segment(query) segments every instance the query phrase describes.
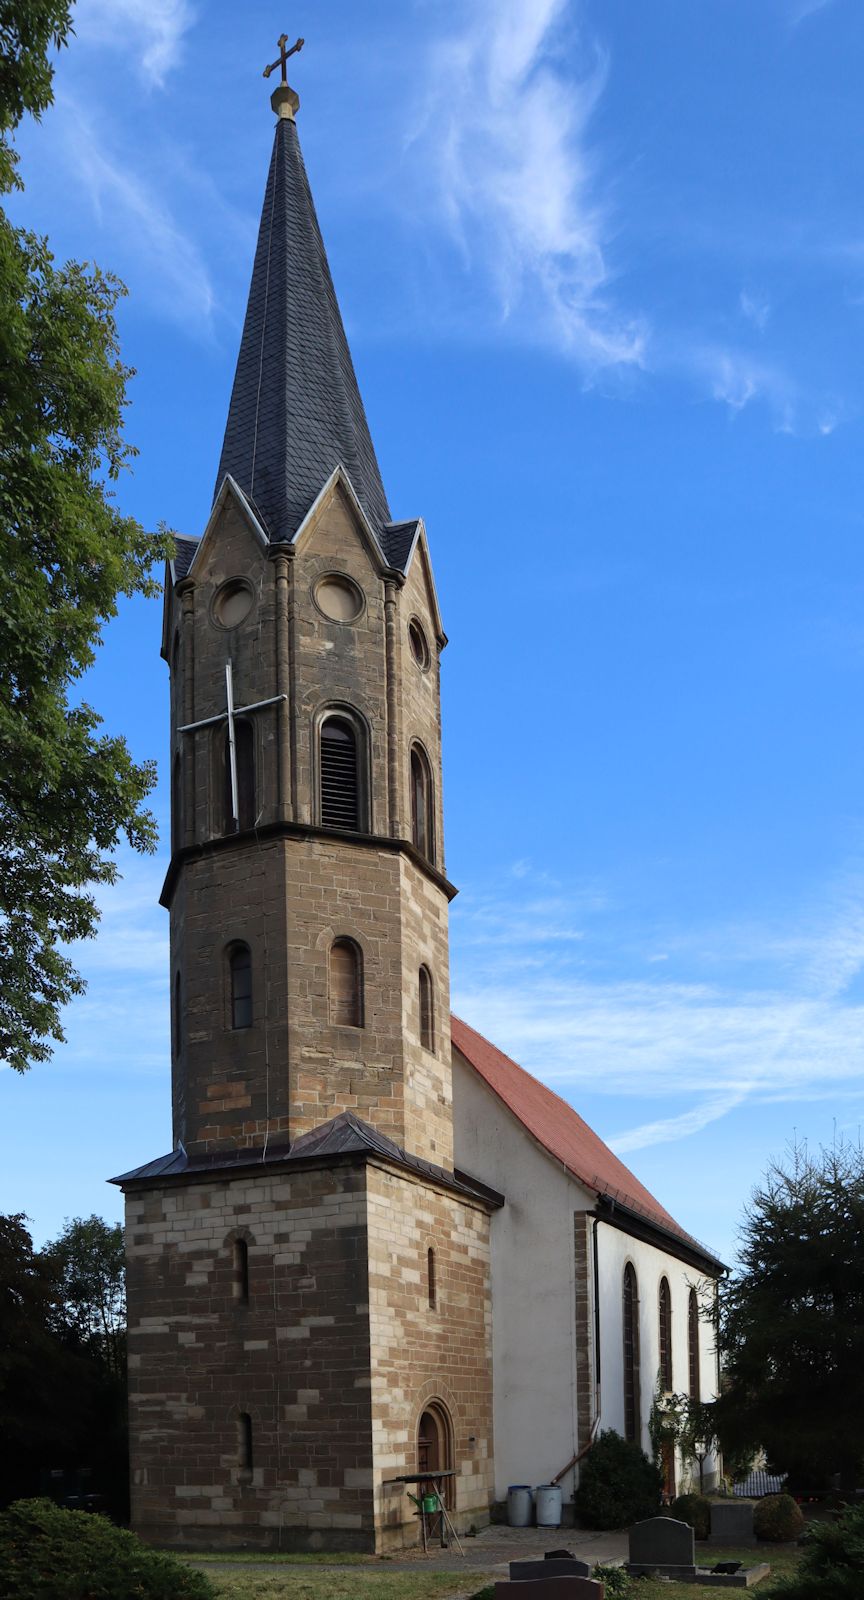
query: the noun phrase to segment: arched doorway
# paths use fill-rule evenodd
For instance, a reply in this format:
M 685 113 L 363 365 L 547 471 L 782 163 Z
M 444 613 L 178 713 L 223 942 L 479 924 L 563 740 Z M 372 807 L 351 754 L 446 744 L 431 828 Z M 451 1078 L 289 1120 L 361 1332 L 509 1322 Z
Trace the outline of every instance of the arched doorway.
M 419 1417 L 417 1436 L 417 1469 L 419 1473 L 445 1471 L 451 1471 L 453 1467 L 452 1430 L 449 1415 L 441 1402 L 430 1401 Z M 444 1502 L 450 1510 L 453 1504 L 452 1478 L 442 1484 Z

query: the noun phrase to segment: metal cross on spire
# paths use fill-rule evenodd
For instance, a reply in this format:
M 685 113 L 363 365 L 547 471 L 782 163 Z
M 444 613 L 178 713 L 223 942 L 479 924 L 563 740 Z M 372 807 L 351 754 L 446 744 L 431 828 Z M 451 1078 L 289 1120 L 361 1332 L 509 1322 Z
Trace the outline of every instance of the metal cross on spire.
M 294 54 L 301 50 L 305 42 L 302 37 L 297 39 L 293 46 L 286 50 L 288 35 L 282 34 L 277 41 L 280 54 L 277 60 L 266 66 L 263 72 L 263 77 L 268 78 L 276 68 L 281 66 L 281 84 L 287 84 L 287 76 L 286 72 L 287 60 Z
M 229 659 L 225 667 L 226 689 L 226 711 L 180 727 L 178 732 L 190 732 L 228 720 L 228 750 L 233 830 L 239 829 L 239 804 L 235 728 L 235 717 L 287 700 L 288 696 L 284 693 L 241 707 L 234 707 L 232 663 Z

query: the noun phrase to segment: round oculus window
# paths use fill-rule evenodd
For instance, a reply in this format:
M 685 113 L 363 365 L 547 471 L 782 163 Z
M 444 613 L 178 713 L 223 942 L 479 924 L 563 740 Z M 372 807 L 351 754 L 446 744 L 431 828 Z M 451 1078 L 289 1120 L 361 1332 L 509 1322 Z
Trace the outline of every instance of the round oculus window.
M 244 580 L 237 579 L 229 581 L 222 585 L 215 595 L 213 603 L 213 617 L 223 628 L 232 629 L 241 624 L 249 614 L 254 604 L 254 596 L 251 586 Z
M 428 669 L 431 659 L 429 647 L 425 633 L 418 620 L 414 617 L 409 624 L 408 633 L 411 652 L 418 665 L 424 670 Z
M 314 588 L 314 599 L 319 610 L 330 620 L 342 623 L 352 623 L 362 612 L 364 605 L 364 596 L 359 587 L 349 578 L 335 574 L 328 574 L 320 579 Z

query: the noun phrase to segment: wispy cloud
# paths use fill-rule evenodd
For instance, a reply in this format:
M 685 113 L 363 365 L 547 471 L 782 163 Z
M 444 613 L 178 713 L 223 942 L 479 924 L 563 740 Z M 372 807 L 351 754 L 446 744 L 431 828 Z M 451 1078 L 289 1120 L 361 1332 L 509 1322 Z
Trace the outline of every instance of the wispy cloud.
M 771 303 L 767 296 L 757 294 L 742 288 L 739 297 L 739 309 L 742 315 L 760 331 L 764 331 L 771 313 Z
M 792 0 L 788 13 L 788 19 L 791 26 L 796 27 L 809 17 L 833 4 L 835 0 Z
M 470 21 L 432 43 L 428 61 L 428 87 L 420 123 L 412 139 L 413 155 L 430 165 L 438 209 L 459 249 L 466 276 L 479 275 L 492 286 L 499 324 L 513 337 L 545 342 L 577 359 L 588 369 L 642 363 L 647 333 L 639 320 L 620 311 L 609 298 L 611 272 L 606 255 L 612 221 L 598 198 L 597 170 L 587 129 L 605 81 L 606 61 L 598 47 L 583 45 L 574 32 L 574 11 L 568 0 L 483 0 L 471 8 Z M 581 59 L 581 73 L 572 68 Z
M 582 910 L 580 946 L 569 949 L 561 941 L 539 945 L 529 918 L 528 937 L 523 941 L 523 905 L 501 906 L 497 918 L 488 900 L 475 917 L 469 890 L 465 931 L 454 916 L 455 975 L 454 1008 L 539 1076 L 575 1099 L 584 1089 L 614 1097 L 652 1096 L 663 1105 L 659 1115 L 616 1134 L 610 1142 L 620 1152 L 691 1137 L 745 1102 L 772 1103 L 840 1098 L 858 1092 L 864 1043 L 864 1006 L 849 996 L 864 967 L 864 879 L 855 869 L 822 906 L 798 915 L 792 937 L 780 925 L 691 930 L 669 945 L 676 972 L 688 968 L 685 978 L 670 975 L 668 962 L 650 978 L 605 977 L 604 914 Z M 615 970 L 637 959 L 620 936 L 625 914 L 615 907 Z M 475 937 L 486 926 L 494 935 L 488 961 Z M 558 916 L 566 928 L 564 895 Z M 747 963 L 761 979 L 748 981 Z
M 76 35 L 83 45 L 89 43 L 122 51 L 125 65 L 151 85 L 161 88 L 167 75 L 180 61 L 185 36 L 194 23 L 195 13 L 188 0 L 77 0 L 74 16 Z
M 54 120 L 57 153 L 68 169 L 71 182 L 81 187 L 99 222 L 119 271 L 137 292 L 174 320 L 206 327 L 215 308 L 215 291 L 198 243 L 175 216 L 163 190 L 142 175 L 142 162 L 124 158 L 115 140 L 102 131 L 95 117 L 75 98 L 59 95 Z

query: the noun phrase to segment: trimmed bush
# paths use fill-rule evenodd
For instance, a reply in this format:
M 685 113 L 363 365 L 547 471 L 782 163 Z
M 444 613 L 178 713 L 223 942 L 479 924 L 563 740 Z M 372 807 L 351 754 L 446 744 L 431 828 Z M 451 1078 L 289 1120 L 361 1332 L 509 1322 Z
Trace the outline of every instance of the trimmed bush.
M 62 1509 L 47 1499 L 18 1500 L 0 1515 L 0 1566 L 3 1600 L 215 1600 L 216 1592 L 207 1578 L 172 1557 L 153 1552 L 134 1535 L 113 1525 L 103 1516 Z
M 766 1495 L 757 1502 L 754 1511 L 754 1532 L 758 1539 L 771 1542 L 789 1542 L 798 1539 L 804 1525 L 804 1518 L 800 1508 L 794 1499 L 788 1494 Z
M 604 1586 L 605 1600 L 629 1600 L 634 1593 L 634 1581 L 623 1567 L 604 1564 L 598 1564 L 594 1566 L 591 1576 L 595 1580 L 601 1582 Z
M 710 1501 L 705 1497 L 695 1493 L 681 1494 L 675 1499 L 669 1512 L 673 1518 L 687 1523 L 693 1528 L 697 1539 L 706 1541 L 710 1534 Z
M 574 1497 L 575 1507 L 583 1523 L 592 1528 L 603 1529 L 620 1528 L 658 1513 L 661 1505 L 663 1475 L 637 1445 L 626 1441 L 612 1429 L 600 1434 L 581 1466 L 579 1486 Z
M 864 1592 L 864 1506 L 859 1505 L 847 1511 L 834 1522 L 815 1522 L 810 1524 L 798 1567 L 794 1573 L 776 1582 L 769 1591 L 772 1600 L 824 1600 L 860 1600 Z

